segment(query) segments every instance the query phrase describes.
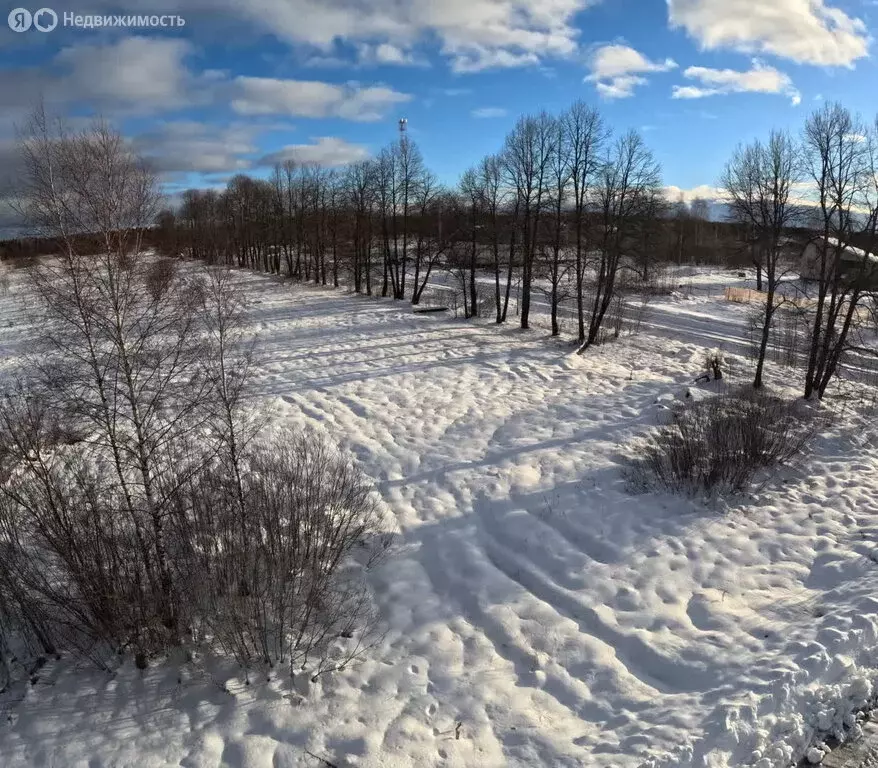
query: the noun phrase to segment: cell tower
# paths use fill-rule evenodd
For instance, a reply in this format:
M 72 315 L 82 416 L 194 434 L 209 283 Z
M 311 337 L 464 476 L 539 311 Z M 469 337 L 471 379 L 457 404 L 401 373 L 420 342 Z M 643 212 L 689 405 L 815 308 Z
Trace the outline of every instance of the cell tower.
M 400 118 L 398 122 L 400 138 L 401 140 L 405 137 L 407 130 L 407 118 Z

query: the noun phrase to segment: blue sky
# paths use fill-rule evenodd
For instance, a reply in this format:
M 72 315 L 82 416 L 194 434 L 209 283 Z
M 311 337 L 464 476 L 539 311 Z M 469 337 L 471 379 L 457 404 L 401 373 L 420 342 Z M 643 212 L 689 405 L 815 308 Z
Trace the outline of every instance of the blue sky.
M 878 110 L 876 64 L 870 54 L 878 23 L 876 0 L 374 0 L 132 0 L 125 5 L 99 0 L 88 7 L 54 3 L 57 15 L 175 13 L 186 19 L 184 27 L 87 29 L 59 26 L 52 32 L 0 30 L 0 168 L 13 169 L 14 128 L 41 97 L 50 111 L 76 120 L 98 112 L 116 123 L 140 151 L 157 159 L 168 190 L 221 183 L 234 172 L 266 173 L 273 161 L 290 157 L 332 164 L 364 158 L 395 137 L 397 118 L 404 116 L 430 167 L 449 184 L 486 153 L 496 151 L 519 114 L 541 110 L 560 111 L 578 98 L 596 105 L 614 130 L 640 129 L 663 166 L 665 183 L 693 194 L 715 184 L 723 164 L 738 142 L 765 135 L 773 126 L 798 131 L 808 113 L 824 99 L 837 99 L 871 120 Z

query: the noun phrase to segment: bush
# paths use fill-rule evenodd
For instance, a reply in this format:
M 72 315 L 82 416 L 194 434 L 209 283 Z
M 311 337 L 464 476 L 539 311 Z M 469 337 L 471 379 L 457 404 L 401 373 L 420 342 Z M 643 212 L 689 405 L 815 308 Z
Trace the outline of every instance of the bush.
M 638 288 L 641 293 L 648 296 L 670 296 L 677 289 L 678 285 L 675 274 L 669 266 L 665 264 L 655 264 L 650 271 L 646 280 L 642 281 Z
M 26 372 L 19 387 L 0 400 L 0 665 L 6 678 L 10 653 L 27 659 L 66 651 L 110 669 L 127 653 L 141 666 L 181 645 L 231 655 L 244 667 L 285 663 L 308 666 L 313 675 L 345 663 L 364 649 L 374 617 L 361 566 L 383 551 L 370 489 L 358 469 L 327 442 L 310 434 L 260 432 L 261 420 L 248 404 L 252 341 L 243 330 L 243 305 L 226 270 L 179 269 L 173 260 L 109 259 L 105 262 L 70 257 L 63 269 L 38 274 L 37 286 L 44 300 L 43 357 Z M 113 319 L 116 305 L 127 309 L 122 324 Z
M 183 560 L 191 569 L 183 580 L 194 607 L 194 627 L 206 640 L 237 660 L 245 668 L 283 664 L 310 669 L 313 675 L 345 664 L 365 646 L 375 625 L 371 598 L 360 572 L 382 554 L 388 541 L 381 536 L 371 490 L 356 467 L 321 436 L 309 433 L 283 433 L 253 449 L 245 459 L 240 486 L 230 478 L 224 465 L 218 464 L 194 480 L 187 489 L 189 514 L 180 515 L 178 540 L 189 546 Z M 356 641 L 342 648 L 330 646 L 338 638 L 352 639 L 356 633 Z
M 718 395 L 686 407 L 677 414 L 673 424 L 662 427 L 637 447 L 631 468 L 632 480 L 641 487 L 660 488 L 679 494 L 740 492 L 750 487 L 759 475 L 791 460 L 801 453 L 818 428 L 818 420 L 801 415 L 794 404 L 771 396 L 748 392 Z
M 167 514 L 163 543 L 172 567 L 172 591 L 156 590 L 144 552 L 150 529 L 131 516 L 109 463 L 85 443 L 67 447 L 55 442 L 44 413 L 31 397 L 16 405 L 8 398 L 0 413 L 4 451 L 0 510 L 0 667 L 7 656 L 2 647 L 13 645 L 30 658 L 66 650 L 108 669 L 119 652 L 147 660 L 182 642 L 231 656 L 244 668 L 282 664 L 310 667 L 313 675 L 343 665 L 366 648 L 376 621 L 363 573 L 386 550 L 370 488 L 359 470 L 326 440 L 309 433 L 285 433 L 253 441 L 238 456 L 242 472 L 237 482 L 226 461 L 216 460 L 193 473 L 166 473 Z M 339 636 L 357 639 L 341 649 L 330 644 Z
M 705 375 L 712 381 L 719 381 L 723 379 L 723 370 L 725 367 L 725 358 L 722 349 L 717 349 L 706 352 L 704 362 Z
M 117 490 L 83 444 L 67 450 L 60 444 L 52 412 L 40 397 L 20 390 L 5 397 L 0 407 L 0 541 L 3 555 L 0 565 L 0 607 L 4 614 L 2 621 L 20 649 L 35 657 L 62 647 L 99 662 L 118 648 L 150 646 L 155 639 L 146 636 L 161 625 L 146 618 L 157 614 L 158 595 L 152 594 L 135 574 L 142 574 L 142 549 L 133 545 L 131 527 L 126 524 Z

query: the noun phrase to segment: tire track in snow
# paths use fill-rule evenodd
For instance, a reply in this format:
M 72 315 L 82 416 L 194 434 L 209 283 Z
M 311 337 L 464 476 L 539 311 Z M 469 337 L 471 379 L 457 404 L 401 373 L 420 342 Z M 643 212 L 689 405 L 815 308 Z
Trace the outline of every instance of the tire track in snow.
M 614 630 L 604 621 L 593 607 L 581 603 L 565 589 L 547 577 L 532 562 L 526 561 L 501 543 L 494 530 L 492 539 L 486 537 L 484 550 L 495 567 L 528 592 L 577 624 L 582 632 L 591 636 L 605 645 L 629 674 L 653 694 L 665 694 L 699 692 L 716 684 L 716 673 L 699 664 L 665 657 L 650 646 L 641 638 Z M 685 686 L 681 684 L 682 680 L 689 681 Z
M 490 579 L 484 576 L 485 564 L 472 540 L 475 535 L 456 536 L 448 543 L 455 551 L 453 558 L 446 558 L 438 541 L 438 534 L 423 538 L 421 561 L 437 592 L 456 605 L 472 627 L 478 630 L 493 647 L 498 655 L 514 667 L 516 686 L 538 690 L 550 696 L 559 705 L 578 718 L 601 722 L 612 716 L 612 711 L 597 702 L 589 701 L 588 691 L 584 683 L 568 675 L 560 668 L 544 673 L 546 677 L 542 684 L 537 673 L 543 670 L 534 653 L 522 647 L 519 640 L 483 606 L 473 590 L 474 586 L 487 583 Z M 460 556 L 463 552 L 467 553 L 465 567 Z

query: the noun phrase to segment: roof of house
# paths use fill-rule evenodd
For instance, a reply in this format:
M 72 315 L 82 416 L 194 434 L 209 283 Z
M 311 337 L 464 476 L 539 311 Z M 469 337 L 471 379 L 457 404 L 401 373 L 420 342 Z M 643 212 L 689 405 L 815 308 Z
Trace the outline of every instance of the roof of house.
M 866 252 L 865 250 L 849 245 L 842 247 L 842 255 L 849 255 L 858 260 L 866 260 L 878 265 L 878 255 Z M 827 244 L 834 248 L 839 248 L 839 239 L 832 237 L 826 239 Z M 820 236 L 817 240 L 824 240 Z

